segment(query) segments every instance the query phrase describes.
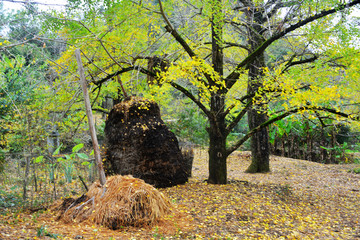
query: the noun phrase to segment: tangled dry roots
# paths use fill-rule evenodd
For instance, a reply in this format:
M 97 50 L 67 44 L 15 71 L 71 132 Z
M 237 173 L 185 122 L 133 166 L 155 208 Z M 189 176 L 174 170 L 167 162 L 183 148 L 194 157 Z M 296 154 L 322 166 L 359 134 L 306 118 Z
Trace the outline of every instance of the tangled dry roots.
M 150 225 L 166 214 L 170 213 L 170 202 L 163 194 L 153 187 L 140 179 L 134 178 L 130 175 L 124 176 L 116 175 L 108 178 L 105 190 L 97 181 L 90 187 L 87 194 L 75 200 L 65 200 L 59 208 L 61 215 L 58 217 L 66 222 L 79 222 L 88 221 L 113 229 L 118 229 L 122 226 L 139 226 Z

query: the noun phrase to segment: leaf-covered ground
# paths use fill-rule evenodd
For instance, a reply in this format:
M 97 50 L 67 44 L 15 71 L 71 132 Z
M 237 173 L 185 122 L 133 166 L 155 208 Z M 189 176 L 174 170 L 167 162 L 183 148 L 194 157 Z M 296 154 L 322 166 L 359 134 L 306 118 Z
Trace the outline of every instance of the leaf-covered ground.
M 136 228 L 126 227 L 120 230 L 114 231 L 89 224 L 76 224 L 68 225 L 55 221 L 53 215 L 47 212 L 42 214 L 37 213 L 29 214 L 23 213 L 0 216 L 0 239 L 36 239 L 39 232 L 46 236 L 40 239 L 50 239 L 50 236 L 62 239 L 194 239 L 360 239 L 360 175 L 348 172 L 359 165 L 324 165 L 311 162 L 280 157 L 271 157 L 271 164 L 272 172 L 265 174 L 247 174 L 243 172 L 250 163 L 249 152 L 236 152 L 228 160 L 228 171 L 229 185 L 210 185 L 206 183 L 207 173 L 207 155 L 205 151 L 198 150 L 196 154 L 192 179 L 187 184 L 161 190 L 172 200 L 174 212 L 153 227 Z

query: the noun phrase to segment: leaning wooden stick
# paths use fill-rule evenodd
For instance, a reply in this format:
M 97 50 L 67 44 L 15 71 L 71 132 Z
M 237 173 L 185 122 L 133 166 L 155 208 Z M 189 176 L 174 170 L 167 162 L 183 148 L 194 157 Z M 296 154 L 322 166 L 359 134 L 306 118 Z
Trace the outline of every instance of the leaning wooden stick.
M 88 120 L 89 127 L 93 144 L 94 153 L 99 175 L 100 184 L 103 186 L 106 184 L 106 179 L 105 174 L 102 163 L 100 153 L 98 142 L 95 129 L 90 101 L 87 86 L 84 70 L 81 58 L 80 50 L 76 48 L 75 53 L 75 55 L 77 60 L 80 78 L 80 80 L 82 87 L 83 91 L 86 110 L 86 113 Z

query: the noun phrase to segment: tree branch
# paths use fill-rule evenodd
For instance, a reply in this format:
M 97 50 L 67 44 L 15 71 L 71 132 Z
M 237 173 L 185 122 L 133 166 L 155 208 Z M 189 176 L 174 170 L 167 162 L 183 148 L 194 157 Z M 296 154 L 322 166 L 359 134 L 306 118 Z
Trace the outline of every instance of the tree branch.
M 106 114 L 109 114 L 110 111 L 107 109 L 100 108 L 96 107 L 94 107 L 93 110 L 99 112 Z
M 161 0 L 158 0 L 161 14 L 165 21 L 167 25 L 165 27 L 166 31 L 168 31 L 184 49 L 188 54 L 191 57 L 195 57 L 196 55 L 195 53 L 186 42 L 179 34 L 172 25 L 166 16 L 166 15 L 163 8 Z
M 224 48 L 233 47 L 238 47 L 249 51 L 250 50 L 246 45 L 235 43 L 229 42 L 225 42 L 226 46 L 222 47 Z
M 225 132 L 226 130 L 225 136 L 227 136 L 231 131 L 239 122 L 244 116 L 247 112 L 248 110 L 252 105 L 252 101 L 248 101 L 244 107 L 240 112 L 228 126 L 226 126 Z
M 292 59 L 287 63 L 285 67 L 281 72 L 281 74 L 285 73 L 288 69 L 289 68 L 296 65 L 299 65 L 312 62 L 316 61 L 318 58 L 317 54 L 312 57 L 307 59 L 296 61 L 292 61 Z
M 244 70 L 242 69 L 247 69 L 250 63 L 254 61 L 255 58 L 274 42 L 289 33 L 296 30 L 301 27 L 309 23 L 326 16 L 342 10 L 356 5 L 360 3 L 360 0 L 355 0 L 345 4 L 340 4 L 336 7 L 329 10 L 324 10 L 319 13 L 300 21 L 295 24 L 291 25 L 287 28 L 271 37 L 263 42 L 258 48 L 251 53 L 240 63 L 237 66 L 232 73 L 230 73 L 226 79 L 226 86 L 229 90 L 235 83 L 241 74 Z
M 128 72 L 134 70 L 138 70 L 143 73 L 153 77 L 156 77 L 156 74 L 140 66 L 132 66 L 124 68 L 114 73 L 110 74 L 104 78 L 98 81 L 94 82 L 95 85 L 100 85 L 110 79 L 123 73 Z
M 0 49 L 0 51 L 3 51 L 7 49 L 7 48 L 11 48 L 16 46 L 24 44 L 34 40 L 37 40 L 37 38 L 35 37 L 24 41 L 15 43 L 10 45 L 2 46 Z
M 266 127 L 267 127 L 273 123 L 285 118 L 295 113 L 302 111 L 320 111 L 327 112 L 346 118 L 357 121 L 360 121 L 360 116 L 354 117 L 348 114 L 339 111 L 334 109 L 323 107 L 308 106 L 305 106 L 301 107 L 295 108 L 277 116 L 272 118 L 251 130 L 242 138 L 236 143 L 227 149 L 226 152 L 227 156 L 229 155 L 238 148 L 253 135 L 258 132 L 262 129 Z
M 208 117 L 209 119 L 213 119 L 213 117 L 211 113 L 199 100 L 195 98 L 195 96 L 186 89 L 180 85 L 174 82 L 170 82 L 171 87 L 172 86 L 181 92 L 194 102 Z
M 251 50 L 245 45 L 231 42 L 225 42 L 223 43 L 227 45 L 223 47 L 223 49 L 226 48 L 233 47 L 237 47 L 242 48 L 246 50 Z M 206 42 L 203 44 L 212 44 L 212 42 Z

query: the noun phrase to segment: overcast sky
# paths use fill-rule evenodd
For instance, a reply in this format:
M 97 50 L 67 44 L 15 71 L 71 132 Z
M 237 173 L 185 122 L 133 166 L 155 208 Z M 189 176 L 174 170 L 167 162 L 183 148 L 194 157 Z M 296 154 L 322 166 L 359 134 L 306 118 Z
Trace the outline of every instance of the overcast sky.
M 60 10 L 64 9 L 62 6 L 66 5 L 67 1 L 68 0 L 0 0 L 3 4 L 3 8 L 5 11 L 8 10 L 16 10 L 24 8 L 24 4 L 28 1 L 32 3 L 36 3 L 38 7 L 42 10 L 53 9 Z

